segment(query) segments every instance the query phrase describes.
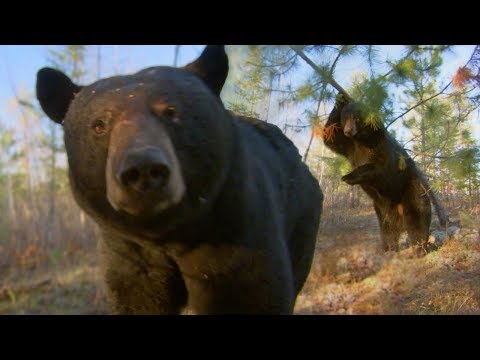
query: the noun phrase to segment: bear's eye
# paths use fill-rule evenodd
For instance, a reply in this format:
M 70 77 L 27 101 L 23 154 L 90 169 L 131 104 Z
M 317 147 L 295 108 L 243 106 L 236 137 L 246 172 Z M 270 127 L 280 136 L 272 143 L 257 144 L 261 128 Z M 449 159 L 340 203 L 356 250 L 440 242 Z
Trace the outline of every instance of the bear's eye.
M 166 104 L 164 103 L 155 103 L 153 104 L 152 105 L 152 110 L 155 115 L 160 118 L 165 118 L 175 123 L 179 122 L 177 110 L 175 106 Z
M 176 117 L 176 110 L 174 106 L 167 106 L 164 111 L 164 115 L 172 119 Z
M 92 124 L 92 128 L 94 132 L 98 135 L 101 135 L 105 133 L 106 131 L 106 125 L 104 121 L 99 119 L 97 120 L 95 120 Z

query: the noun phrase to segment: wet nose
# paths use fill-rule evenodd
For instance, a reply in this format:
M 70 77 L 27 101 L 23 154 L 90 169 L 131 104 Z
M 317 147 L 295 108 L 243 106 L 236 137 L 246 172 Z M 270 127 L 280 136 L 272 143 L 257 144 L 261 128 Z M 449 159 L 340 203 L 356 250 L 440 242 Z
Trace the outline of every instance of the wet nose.
M 161 149 L 153 147 L 148 147 L 131 151 L 126 154 L 117 174 L 117 179 L 122 186 L 140 192 L 160 190 L 167 185 L 170 175 L 170 166 L 164 153 Z
M 353 129 L 351 128 L 345 128 L 344 131 L 344 135 L 348 137 L 352 137 L 353 131 Z

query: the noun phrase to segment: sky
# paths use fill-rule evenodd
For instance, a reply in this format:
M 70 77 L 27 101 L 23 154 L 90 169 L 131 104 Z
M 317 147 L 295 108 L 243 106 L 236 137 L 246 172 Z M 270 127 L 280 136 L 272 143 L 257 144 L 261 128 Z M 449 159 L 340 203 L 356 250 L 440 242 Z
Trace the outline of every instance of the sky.
M 29 45 L 0 45 L 0 122 L 9 126 L 14 126 L 15 117 L 8 110 L 13 96 L 12 86 L 19 90 L 27 91 L 33 95 L 35 85 L 36 73 L 42 66 L 48 66 L 49 49 L 58 49 L 58 46 Z M 98 70 L 102 78 L 121 73 L 132 73 L 151 66 L 166 65 L 173 65 L 175 45 L 103 45 L 99 48 L 96 44 L 88 49 L 85 66 L 90 70 L 88 76 L 84 79 L 84 83 L 89 83 L 94 81 Z M 439 80 L 439 86 L 447 83 L 458 68 L 467 62 L 475 46 L 467 46 L 454 46 L 453 51 L 446 56 Z M 367 69 L 365 64 L 360 63 L 357 59 L 353 58 L 339 64 L 336 73 L 335 78 L 344 88 L 348 88 L 351 82 L 352 74 Z M 182 45 L 178 61 L 178 66 L 183 66 L 196 58 L 202 51 L 205 45 Z M 229 46 L 231 74 L 229 78 L 241 76 L 238 57 L 233 46 Z M 383 56 L 393 59 L 400 56 L 402 47 L 390 45 L 381 47 Z M 478 118 L 474 122 L 474 135 L 480 140 L 480 128 Z M 311 71 L 305 64 L 297 76 L 306 75 Z M 221 95 L 225 99 L 225 92 L 231 93 L 230 83 L 228 79 L 226 89 Z M 99 70 L 97 66 L 98 48 L 100 51 L 102 61 Z M 298 144 L 301 148 L 305 140 L 299 139 L 302 144 Z
M 2 104 L 13 95 L 10 84 L 12 82 L 18 87 L 24 87 L 33 91 L 35 85 L 36 73 L 41 67 L 48 66 L 47 58 L 49 53 L 49 49 L 58 49 L 58 46 L 50 46 L 36 45 L 32 46 L 22 45 L 0 45 L 0 103 Z M 147 46 L 102 45 L 101 50 L 102 59 L 101 76 L 105 77 L 114 75 L 116 70 L 123 72 L 134 72 L 146 67 L 158 65 L 172 65 L 174 58 L 174 45 Z M 203 50 L 204 45 L 182 46 L 179 58 L 179 66 L 192 60 Z M 96 68 L 96 52 L 87 53 L 87 66 L 91 65 Z

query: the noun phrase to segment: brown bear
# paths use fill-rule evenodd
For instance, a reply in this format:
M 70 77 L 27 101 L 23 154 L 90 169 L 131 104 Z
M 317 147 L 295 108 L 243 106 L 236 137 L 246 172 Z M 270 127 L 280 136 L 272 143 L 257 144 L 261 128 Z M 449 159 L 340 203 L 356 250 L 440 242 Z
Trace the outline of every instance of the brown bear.
M 431 205 L 428 193 L 422 184 L 419 170 L 414 162 L 407 153 L 389 133 L 381 123 L 367 124 L 359 103 L 349 103 L 339 96 L 325 126 L 324 144 L 336 153 L 346 157 L 354 170 L 341 179 L 351 185 L 359 184 L 373 201 L 380 227 L 383 247 L 385 251 L 391 250 L 399 251 L 399 238 L 402 232 L 406 229 L 411 244 L 416 246 L 420 253 L 424 253 L 427 249 L 431 219 Z
M 275 125 L 260 126 L 245 118 L 235 117 L 224 108 L 219 96 L 228 73 L 228 59 L 223 46 L 207 46 L 197 60 L 182 68 L 162 66 L 145 69 L 134 74 L 103 79 L 85 87 L 75 84 L 65 74 L 50 68 L 42 68 L 37 75 L 37 96 L 42 108 L 51 119 L 63 125 L 71 188 L 77 202 L 99 225 L 102 235 L 100 242 L 103 273 L 113 311 L 120 314 L 179 314 L 187 307 L 195 314 L 292 314 L 297 297 L 310 271 L 324 197 L 318 183 L 302 160 L 296 148 Z

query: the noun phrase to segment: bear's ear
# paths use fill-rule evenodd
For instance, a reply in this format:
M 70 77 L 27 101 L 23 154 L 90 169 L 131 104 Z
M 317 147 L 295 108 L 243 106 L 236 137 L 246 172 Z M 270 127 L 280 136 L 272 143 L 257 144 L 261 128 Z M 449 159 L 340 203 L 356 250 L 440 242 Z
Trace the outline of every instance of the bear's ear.
M 57 70 L 50 68 L 42 68 L 37 72 L 36 91 L 36 95 L 43 110 L 53 121 L 61 124 L 66 114 L 71 102 L 74 98 L 75 94 L 79 92 L 82 87 L 74 84 L 68 76 Z
M 225 51 L 224 45 L 207 45 L 199 58 L 184 67 L 184 69 L 193 73 L 200 77 L 213 91 L 217 95 L 219 96 L 228 75 L 229 68 L 228 57 Z

